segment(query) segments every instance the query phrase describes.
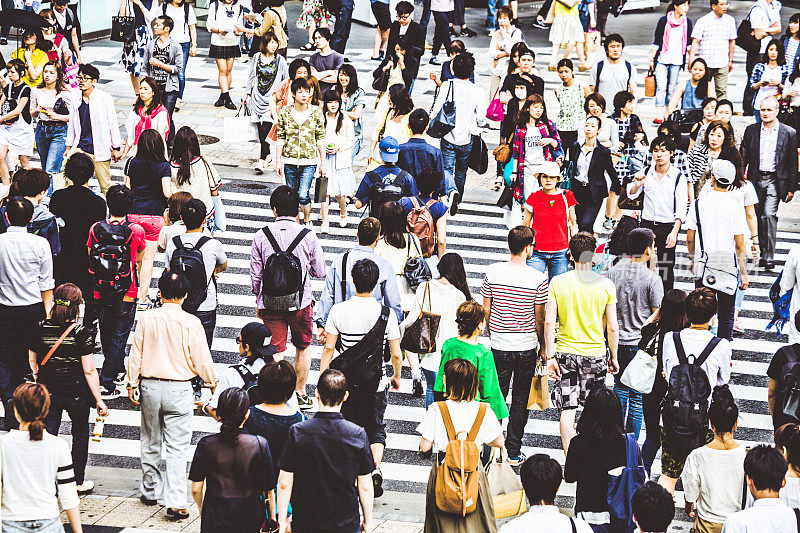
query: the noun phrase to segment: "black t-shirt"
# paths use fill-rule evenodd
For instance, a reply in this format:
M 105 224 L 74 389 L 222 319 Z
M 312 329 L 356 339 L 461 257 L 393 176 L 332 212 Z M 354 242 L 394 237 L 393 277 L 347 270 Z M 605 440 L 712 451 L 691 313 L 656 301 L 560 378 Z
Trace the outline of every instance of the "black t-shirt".
M 775 353 L 771 361 L 767 370 L 767 376 L 777 382 L 779 391 L 783 385 L 783 368 L 790 360 L 787 352 L 791 350 L 795 350 L 793 360 L 800 360 L 800 345 L 794 344 L 782 347 Z M 779 394 L 773 414 L 773 424 L 775 429 L 779 428 L 781 425 L 792 422 L 796 422 L 793 418 L 783 414 L 781 407 L 782 399 Z
M 293 415 L 284 416 L 268 413 L 257 407 L 250 407 L 250 415 L 246 421 L 244 427 L 250 434 L 262 436 L 268 441 L 275 474 L 277 476 L 279 469 L 278 462 L 283 453 L 288 435 L 289 428 L 293 425 L 305 419 L 299 411 Z
M 51 393 L 56 393 L 68 397 L 92 397 L 84 373 L 81 360 L 83 356 L 92 354 L 94 350 L 95 338 L 94 334 L 82 326 L 76 326 L 64 339 L 47 362 L 42 367 L 41 362 L 68 326 L 53 325 L 48 318 L 38 324 L 34 338 L 34 342 L 30 349 L 36 352 L 39 365 L 38 381 L 45 385 Z
M 94 154 L 93 133 L 91 121 L 91 111 L 88 102 L 81 98 L 81 103 L 78 109 L 79 119 L 81 127 L 81 133 L 77 148 L 88 154 Z
M 30 124 L 32 120 L 30 113 L 30 104 L 31 88 L 25 82 L 18 85 L 9 84 L 4 90 L 6 99 L 3 105 L 2 114 L 6 114 L 12 112 L 17 106 L 20 100 L 24 98 L 29 99 L 19 116 L 9 122 L 9 124 L 14 123 L 18 120 L 21 119 Z
M 564 469 L 564 480 L 568 483 L 577 482 L 575 505 L 575 512 L 605 512 L 609 510 L 608 501 L 608 471 L 626 465 L 626 449 L 624 440 L 614 447 L 602 446 L 579 434 L 570 441 Z
M 164 197 L 161 178 L 171 176 L 171 170 L 168 162 L 164 161 L 156 162 L 145 161 L 134 156 L 126 161 L 125 173 L 130 179 L 130 183 L 133 194 L 133 204 L 129 212 L 131 214 L 161 216 L 165 212 L 167 199 Z

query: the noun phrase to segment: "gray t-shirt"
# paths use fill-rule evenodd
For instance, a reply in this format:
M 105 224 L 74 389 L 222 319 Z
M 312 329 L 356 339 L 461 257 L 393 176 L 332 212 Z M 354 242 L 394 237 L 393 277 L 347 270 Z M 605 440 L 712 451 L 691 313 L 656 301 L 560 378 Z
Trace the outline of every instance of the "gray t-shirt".
M 211 311 L 215 310 L 217 306 L 216 289 L 215 283 L 211 278 L 216 267 L 224 265 L 228 260 L 221 242 L 212 238 L 200 248 L 203 258 L 206 275 L 206 279 L 211 280 L 208 284 L 206 299 L 198 306 L 198 311 Z M 178 235 L 184 245 L 194 245 L 203 236 L 203 232 L 195 232 Z M 172 255 L 176 248 L 173 238 L 167 242 L 165 253 L 165 261 L 168 266 Z
M 619 345 L 636 345 L 641 339 L 641 329 L 646 320 L 652 315 L 652 309 L 660 307 L 663 296 L 663 286 L 661 278 L 642 263 L 634 263 L 628 260 L 623 260 L 609 270 L 608 275 L 616 287 L 617 295 L 617 315 L 619 326 Z
M 312 55 L 309 59 L 309 65 L 318 72 L 330 70 L 334 70 L 338 71 L 344 63 L 344 56 L 333 50 L 329 55 L 323 55 L 318 52 Z M 323 93 L 335 85 L 327 82 L 319 82 L 320 88 Z

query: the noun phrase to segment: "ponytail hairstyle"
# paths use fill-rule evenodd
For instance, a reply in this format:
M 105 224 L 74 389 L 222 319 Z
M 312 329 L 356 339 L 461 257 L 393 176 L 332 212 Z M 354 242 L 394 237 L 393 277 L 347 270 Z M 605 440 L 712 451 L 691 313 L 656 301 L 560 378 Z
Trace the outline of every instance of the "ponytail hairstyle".
M 692 61 L 690 66 L 690 70 L 697 63 L 701 63 L 705 70 L 703 77 L 699 80 L 695 92 L 696 96 L 701 99 L 704 99 L 708 97 L 708 90 L 710 78 L 709 70 L 705 61 L 701 58 L 697 58 Z
M 441 277 L 446 279 L 452 285 L 464 294 L 467 301 L 474 300 L 468 285 L 466 274 L 462 257 L 458 254 L 453 252 L 449 252 L 442 255 L 438 264 L 438 269 Z
M 708 415 L 711 426 L 716 435 L 723 435 L 727 433 L 732 433 L 738 421 L 739 411 L 732 394 L 728 385 L 722 385 L 714 388 L 712 395 L 712 401 L 708 409 Z
M 83 300 L 81 289 L 72 283 L 64 283 L 56 288 L 53 294 L 54 303 L 50 313 L 50 318 L 53 323 L 60 326 L 66 326 L 71 323 L 77 321 L 79 313 L 79 307 Z
M 221 421 L 220 435 L 222 440 L 229 445 L 235 446 L 239 429 L 246 418 L 250 405 L 248 392 L 238 387 L 231 387 L 222 392 L 218 401 L 217 414 Z
M 457 310 L 456 322 L 458 327 L 458 332 L 460 336 L 470 337 L 485 320 L 485 312 L 483 306 L 471 299 L 460 304 Z
M 795 423 L 787 423 L 778 428 L 775 440 L 776 446 L 783 451 L 789 465 L 796 472 L 800 472 L 800 426 Z
M 49 411 L 50 403 L 50 396 L 45 386 L 39 383 L 23 383 L 16 388 L 13 395 L 13 405 L 18 419 L 21 422 L 29 423 L 29 436 L 31 441 L 42 441 L 45 427 L 43 420 Z

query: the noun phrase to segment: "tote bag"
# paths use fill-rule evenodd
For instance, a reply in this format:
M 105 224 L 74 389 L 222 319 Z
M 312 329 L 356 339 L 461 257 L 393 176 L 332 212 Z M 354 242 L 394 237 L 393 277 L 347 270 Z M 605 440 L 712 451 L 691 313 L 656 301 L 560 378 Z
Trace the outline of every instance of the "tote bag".
M 454 88 L 452 79 L 449 84 L 447 93 L 443 105 L 432 119 L 427 131 L 428 135 L 433 138 L 442 138 L 453 130 L 455 126 L 456 116 L 456 111 L 454 99 Z
M 134 12 L 130 2 L 127 2 L 125 11 L 126 15 L 119 14 L 115 16 L 112 16 L 111 22 L 112 22 L 110 39 L 111 41 L 127 43 L 133 40 L 135 36 L 135 17 L 128 14 Z
M 441 319 L 440 315 L 431 313 L 430 290 L 430 286 L 427 282 L 424 292 L 420 315 L 406 330 L 401 341 L 401 349 L 414 353 L 421 354 L 431 353 L 436 351 L 436 337 Z M 428 311 L 425 311 L 425 303 L 427 299 L 428 305 Z
M 657 357 L 647 352 L 651 349 L 659 335 L 654 335 L 648 344 L 644 349 L 639 349 L 621 376 L 621 383 L 642 394 L 649 394 L 652 390 L 656 376 L 657 364 Z
M 486 471 L 490 494 L 492 498 L 495 512 L 495 518 L 498 520 L 520 515 L 527 511 L 528 507 L 522 484 L 520 478 L 506 460 L 503 450 L 501 447 L 498 460 L 494 459 L 494 448 L 492 455 L 492 459 L 486 467 Z

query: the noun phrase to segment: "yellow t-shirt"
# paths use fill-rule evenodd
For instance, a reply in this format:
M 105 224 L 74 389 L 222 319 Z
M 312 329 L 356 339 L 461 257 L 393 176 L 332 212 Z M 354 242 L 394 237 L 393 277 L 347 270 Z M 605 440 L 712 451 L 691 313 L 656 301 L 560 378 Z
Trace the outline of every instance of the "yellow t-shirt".
M 577 271 L 573 270 L 553 278 L 549 286 L 549 298 L 557 302 L 559 327 L 557 334 L 556 350 L 560 352 L 592 357 L 604 357 L 606 353 L 605 331 L 603 317 L 607 306 L 616 304 L 616 290 L 612 281 L 592 271 Z
M 33 64 L 38 68 L 42 68 L 49 60 L 47 53 L 37 48 L 33 50 L 32 59 Z M 35 79 L 31 79 L 29 73 L 26 72 L 25 76 L 22 77 L 23 82 L 33 88 L 39 86 L 42 80 L 42 73 Z M 25 63 L 25 49 L 21 48 L 17 48 L 12 55 L 12 58 L 21 60 Z
M 560 16 L 558 15 L 567 16 L 572 16 L 577 18 L 579 15 L 579 6 L 580 2 L 576 3 L 573 7 L 570 8 L 557 1 L 556 0 L 554 8 L 554 16 Z

